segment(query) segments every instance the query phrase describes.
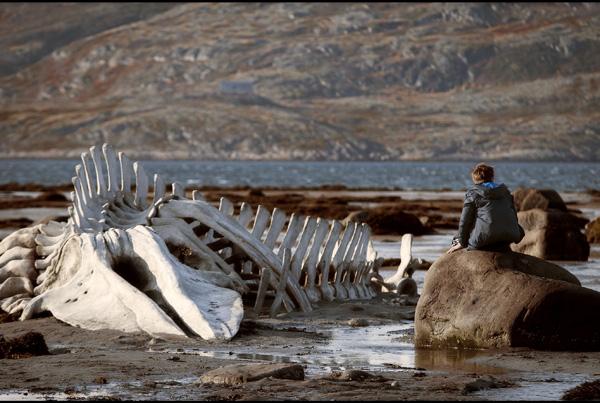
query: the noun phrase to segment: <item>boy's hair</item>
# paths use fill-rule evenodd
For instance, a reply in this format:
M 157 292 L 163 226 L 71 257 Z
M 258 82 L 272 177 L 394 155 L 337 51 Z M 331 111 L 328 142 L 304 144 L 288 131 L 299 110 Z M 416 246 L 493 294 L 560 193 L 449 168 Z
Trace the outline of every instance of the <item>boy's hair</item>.
M 494 177 L 494 167 L 490 166 L 483 163 L 478 163 L 474 168 L 471 174 L 473 182 L 475 183 L 488 182 L 493 181 Z

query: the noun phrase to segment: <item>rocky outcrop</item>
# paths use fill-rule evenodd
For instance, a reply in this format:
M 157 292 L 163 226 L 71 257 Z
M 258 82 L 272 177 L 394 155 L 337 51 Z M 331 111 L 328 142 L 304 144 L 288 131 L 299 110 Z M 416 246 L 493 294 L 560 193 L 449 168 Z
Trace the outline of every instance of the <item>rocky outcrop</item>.
M 284 3 L 146 4 L 124 3 L 13 4 L 1 3 L 0 61 L 1 157 L 77 157 L 91 144 L 113 143 L 135 158 L 360 160 L 477 159 L 599 160 L 597 106 L 600 100 L 600 37 L 600 5 L 592 3 L 516 3 L 496 4 L 466 3 Z
M 524 211 L 534 209 L 543 209 L 541 210 L 555 209 L 566 212 L 567 208 L 562 198 L 554 189 L 517 188 L 513 193 L 515 208 L 519 211 Z
M 517 188 L 513 193 L 514 203 L 517 210 L 519 223 L 525 230 L 525 236 L 519 244 L 514 244 L 510 247 L 514 251 L 550 260 L 568 260 L 587 261 L 589 254 L 589 244 L 582 232 L 587 220 L 568 211 L 567 207 L 559 193 L 552 189 Z
M 423 225 L 417 216 L 402 211 L 396 208 L 382 207 L 357 211 L 351 213 L 344 219 L 343 223 L 354 222 L 365 223 L 369 225 L 373 234 L 403 235 L 409 233 L 417 236 L 426 234 L 432 231 Z
M 415 316 L 415 334 L 416 346 L 485 348 L 508 347 L 527 347 L 552 350 L 600 350 L 600 293 L 580 286 L 579 281 L 570 273 L 561 267 L 534 257 L 513 252 L 505 253 L 461 250 L 441 257 L 432 266 L 427 273 Z
M 523 253 L 544 259 L 553 260 L 568 260 L 585 261 L 589 258 L 590 247 L 585 235 L 580 231 L 587 220 L 566 212 L 552 209 L 545 211 L 538 208 L 518 212 L 518 221 L 525 231 L 525 236 L 519 243 L 510 245 L 513 251 Z

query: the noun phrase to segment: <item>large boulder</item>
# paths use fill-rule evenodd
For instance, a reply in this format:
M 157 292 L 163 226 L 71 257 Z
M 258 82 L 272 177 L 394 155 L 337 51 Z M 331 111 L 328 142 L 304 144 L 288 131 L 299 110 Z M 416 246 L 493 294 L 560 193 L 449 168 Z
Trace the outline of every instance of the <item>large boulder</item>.
M 440 257 L 427 272 L 424 287 L 416 309 L 415 320 L 415 341 L 417 346 L 484 348 L 515 347 L 519 346 L 553 350 L 600 350 L 600 293 L 581 286 L 577 278 L 562 267 L 534 257 L 514 252 L 504 253 L 460 250 Z
M 549 260 L 570 260 L 585 261 L 589 258 L 590 247 L 585 235 L 581 231 L 587 220 L 566 212 L 555 210 L 532 209 L 518 212 L 518 221 L 525 231 L 525 237 L 517 244 L 511 244 L 511 250 Z
M 585 227 L 585 231 L 588 243 L 600 243 L 600 217 L 597 217 L 586 225 Z
M 517 211 L 524 211 L 534 209 L 543 209 L 541 210 L 556 209 L 562 211 L 567 211 L 567 208 L 559 193 L 552 189 L 517 188 L 513 193 L 514 202 Z
M 402 235 L 409 233 L 417 236 L 430 233 L 430 229 L 424 226 L 417 216 L 404 212 L 397 208 L 383 207 L 379 207 L 371 209 L 366 209 L 350 213 L 344 220 L 343 223 L 354 222 L 367 223 L 370 227 L 373 234 L 390 235 Z

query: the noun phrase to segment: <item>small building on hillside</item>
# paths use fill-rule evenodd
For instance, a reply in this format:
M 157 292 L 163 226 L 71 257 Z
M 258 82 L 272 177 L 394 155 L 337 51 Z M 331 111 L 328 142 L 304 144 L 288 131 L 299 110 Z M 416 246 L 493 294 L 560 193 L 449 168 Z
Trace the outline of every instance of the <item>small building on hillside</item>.
M 219 91 L 224 94 L 245 94 L 250 95 L 254 94 L 253 81 L 247 80 L 225 80 L 220 82 L 219 87 Z

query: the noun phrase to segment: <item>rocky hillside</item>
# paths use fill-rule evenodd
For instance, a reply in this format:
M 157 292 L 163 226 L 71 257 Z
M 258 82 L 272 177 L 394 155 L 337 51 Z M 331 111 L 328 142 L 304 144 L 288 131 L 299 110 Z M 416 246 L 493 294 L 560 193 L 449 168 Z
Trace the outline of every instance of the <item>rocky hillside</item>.
M 591 3 L 460 4 L 222 3 L 161 4 L 93 3 L 62 4 L 2 3 L 0 11 L 0 157 L 74 157 L 90 145 L 107 142 L 135 157 L 211 159 L 353 159 L 376 160 L 444 159 L 505 159 L 600 160 L 600 5 Z

